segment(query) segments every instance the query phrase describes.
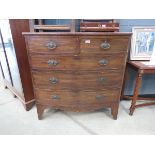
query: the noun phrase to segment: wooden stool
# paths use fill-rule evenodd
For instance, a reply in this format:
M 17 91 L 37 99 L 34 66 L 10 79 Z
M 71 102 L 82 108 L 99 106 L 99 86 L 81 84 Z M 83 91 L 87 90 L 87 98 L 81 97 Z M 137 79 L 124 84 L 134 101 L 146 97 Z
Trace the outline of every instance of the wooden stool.
M 121 98 L 124 99 L 132 99 L 130 110 L 130 115 L 133 115 L 133 113 L 135 109 L 136 108 L 146 106 L 155 105 L 155 102 L 147 103 L 140 104 L 136 105 L 136 100 L 151 100 L 155 101 L 155 98 L 148 98 L 138 97 L 139 90 L 141 85 L 142 77 L 145 74 L 151 74 L 155 73 L 155 65 L 147 65 L 142 62 L 149 63 L 146 61 L 147 62 L 143 61 L 144 62 L 140 61 L 129 61 L 127 64 L 124 80 L 124 82 L 122 92 Z M 128 66 L 129 67 L 133 69 L 137 72 L 136 81 L 134 89 L 133 97 L 127 96 L 124 95 L 125 84 L 125 80 L 127 79 Z

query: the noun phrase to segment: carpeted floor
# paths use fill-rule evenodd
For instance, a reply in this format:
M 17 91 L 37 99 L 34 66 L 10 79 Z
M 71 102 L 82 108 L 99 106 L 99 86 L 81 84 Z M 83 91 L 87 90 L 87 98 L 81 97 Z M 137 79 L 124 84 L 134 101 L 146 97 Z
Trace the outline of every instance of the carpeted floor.
M 64 112 L 56 110 L 49 109 L 45 111 L 44 115 L 44 119 L 40 121 L 37 118 L 37 114 L 35 105 L 29 112 L 25 111 L 22 105 L 18 99 L 13 97 L 12 93 L 8 89 L 4 89 L 2 85 L 0 87 L 0 134 L 2 135 L 6 134 L 11 135 L 9 134 L 17 135 L 21 134 L 26 135 L 38 134 L 65 135 L 83 135 L 90 134 L 94 135 L 109 134 L 155 134 L 155 106 L 151 106 L 143 108 L 136 109 L 136 110 L 133 116 L 128 116 L 128 110 L 130 106 L 130 101 L 121 101 L 120 104 L 118 119 L 117 120 L 113 120 L 110 114 L 110 109 L 103 109 L 95 112 L 87 113 L 82 113 Z

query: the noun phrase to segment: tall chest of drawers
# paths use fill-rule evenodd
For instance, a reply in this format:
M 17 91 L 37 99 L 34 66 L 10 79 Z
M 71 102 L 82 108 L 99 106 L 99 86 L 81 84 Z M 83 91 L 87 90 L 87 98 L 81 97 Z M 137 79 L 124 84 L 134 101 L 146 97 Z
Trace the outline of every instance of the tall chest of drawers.
M 111 113 L 114 119 L 117 119 L 120 98 L 120 94 L 122 85 L 127 56 L 129 41 L 130 43 L 131 33 L 93 33 L 89 32 L 61 33 L 55 33 L 38 32 L 34 33 L 23 33 L 25 37 L 32 76 L 33 85 L 35 96 L 38 114 L 38 118 L 41 119 L 44 111 L 44 109 L 51 107 L 56 109 L 79 112 L 84 112 L 97 110 L 106 107 L 111 109 Z

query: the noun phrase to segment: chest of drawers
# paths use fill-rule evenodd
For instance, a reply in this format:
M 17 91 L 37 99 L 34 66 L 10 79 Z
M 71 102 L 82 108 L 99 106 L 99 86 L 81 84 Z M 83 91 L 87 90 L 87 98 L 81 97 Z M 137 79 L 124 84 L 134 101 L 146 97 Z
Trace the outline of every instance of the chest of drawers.
M 35 33 L 23 33 L 25 37 L 32 76 L 34 90 L 38 114 L 38 118 L 41 119 L 45 108 L 54 107 L 52 108 L 63 110 L 79 112 L 94 111 L 106 107 L 111 109 L 111 113 L 114 119 L 117 119 L 118 110 L 123 77 L 125 68 L 128 49 L 128 46 L 130 41 L 131 33 L 93 33 L 89 32 L 61 33 L 54 33 L 39 32 Z

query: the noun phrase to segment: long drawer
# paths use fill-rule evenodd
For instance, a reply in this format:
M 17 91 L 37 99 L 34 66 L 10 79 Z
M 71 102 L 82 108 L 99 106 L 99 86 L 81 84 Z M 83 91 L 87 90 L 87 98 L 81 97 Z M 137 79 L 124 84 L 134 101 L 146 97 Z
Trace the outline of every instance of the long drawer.
M 74 91 L 79 90 L 97 90 L 107 88 L 112 88 L 116 87 L 119 88 L 121 87 L 122 75 L 122 71 L 112 70 L 104 70 L 100 72 L 94 72 L 88 71 L 90 72 L 80 71 L 50 71 L 46 72 L 42 71 L 33 71 L 33 82 L 35 87 L 40 88 L 48 88 L 52 90 L 60 90 L 65 89 Z
M 70 91 L 54 91 L 42 89 L 35 89 L 36 99 L 39 104 L 58 106 L 66 106 L 64 107 L 73 106 L 80 106 L 84 107 L 91 106 L 92 108 L 92 109 L 96 106 L 101 107 L 105 105 L 113 103 L 118 102 L 118 97 L 119 91 L 117 90 L 111 90 L 95 91 L 80 91 L 76 92 Z
M 87 57 L 83 56 L 83 57 L 77 55 L 73 56 L 55 56 L 49 55 L 51 56 L 43 55 L 45 56 L 37 55 L 33 55 L 29 56 L 31 68 L 34 69 L 59 70 L 95 70 L 112 69 L 121 69 L 124 67 L 126 55 L 125 53 L 120 53 L 122 54 L 104 54 L 104 56 L 95 56 L 97 57 L 91 56 Z

